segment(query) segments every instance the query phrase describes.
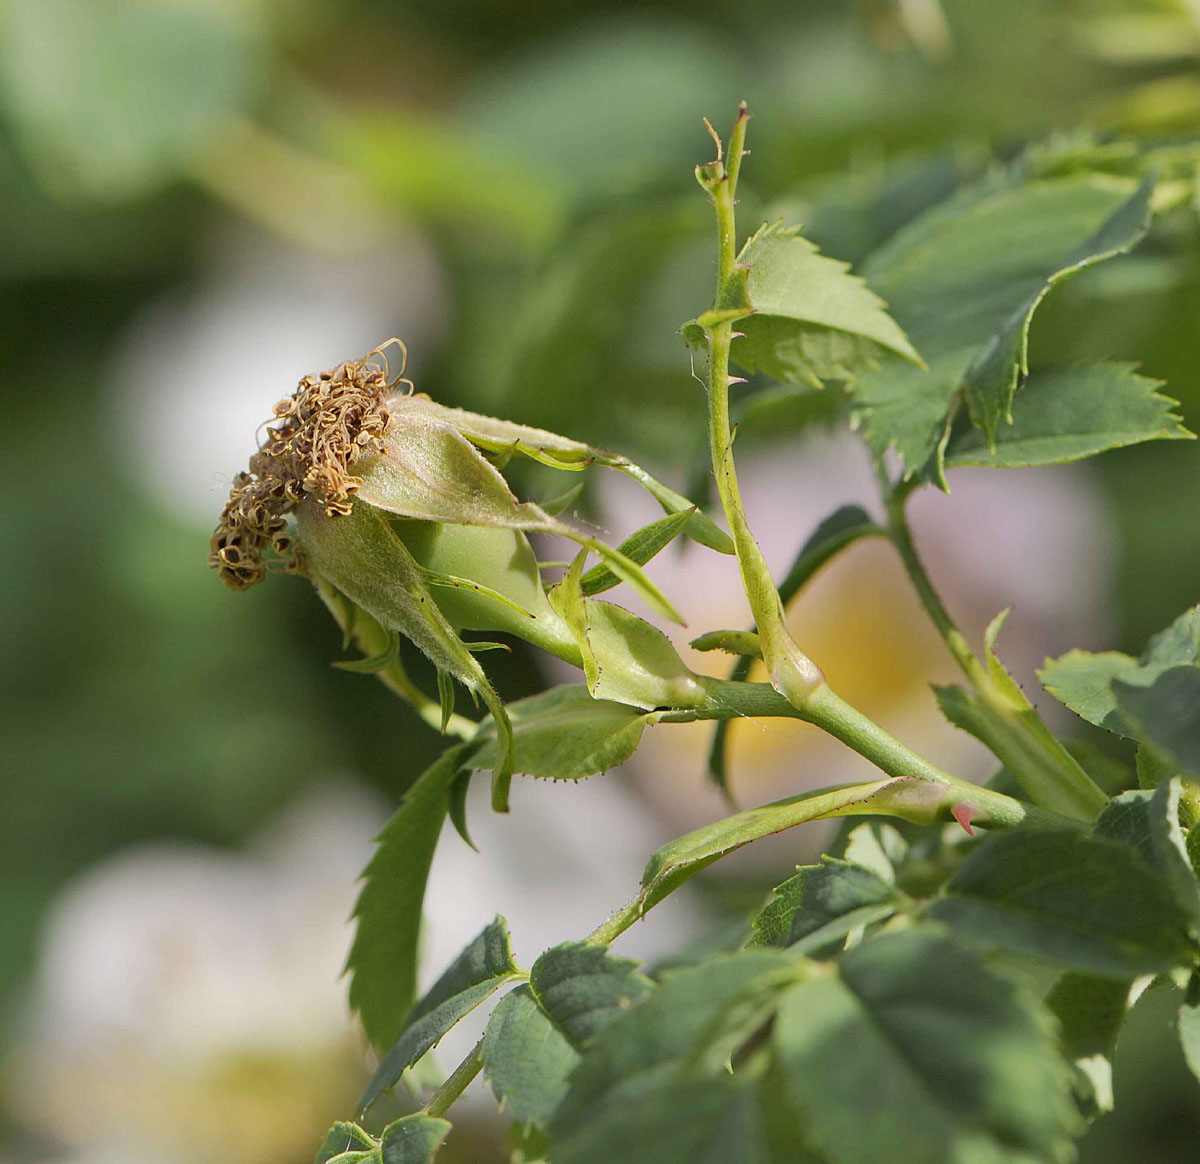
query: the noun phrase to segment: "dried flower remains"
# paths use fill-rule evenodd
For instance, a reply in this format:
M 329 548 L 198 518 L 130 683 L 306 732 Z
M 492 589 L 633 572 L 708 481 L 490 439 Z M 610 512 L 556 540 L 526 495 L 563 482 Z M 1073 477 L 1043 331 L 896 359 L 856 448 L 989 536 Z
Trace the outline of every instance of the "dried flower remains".
M 391 417 L 386 400 L 399 384 L 411 384 L 400 376 L 393 378 L 383 349 L 395 343 L 407 358 L 403 344 L 394 338 L 357 361 L 342 363 L 330 371 L 304 376 L 294 393 L 275 404 L 273 422 L 245 471 L 235 477 L 229 498 L 210 541 L 209 564 L 229 587 L 242 590 L 263 580 L 268 569 L 264 554 L 269 548 L 288 571 L 296 571 L 300 564 L 285 518 L 307 495 L 320 503 L 329 517 L 349 514 L 353 495 L 363 483 L 350 468 L 359 457 L 383 452 L 383 434 Z

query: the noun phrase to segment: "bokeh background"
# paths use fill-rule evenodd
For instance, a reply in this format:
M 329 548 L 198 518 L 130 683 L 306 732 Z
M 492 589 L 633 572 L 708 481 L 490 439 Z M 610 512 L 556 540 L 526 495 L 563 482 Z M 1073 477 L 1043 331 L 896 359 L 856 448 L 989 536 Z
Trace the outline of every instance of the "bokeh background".
M 437 398 L 620 448 L 679 486 L 703 487 L 702 398 L 675 328 L 706 304 L 712 272 L 709 209 L 690 172 L 711 150 L 699 118 L 726 124 L 743 96 L 754 112 L 742 224 L 782 208 L 831 254 L 853 262 L 961 181 L 1046 135 L 1079 129 L 1173 140 L 1200 132 L 1200 5 L 1194 0 L 657 0 L 4 0 L 0 5 L 0 361 L 3 367 L 0 668 L 0 1159 L 9 1164 L 303 1164 L 331 1119 L 347 1115 L 368 1067 L 339 983 L 356 876 L 391 805 L 438 748 L 438 739 L 369 678 L 331 669 L 341 643 L 307 586 L 287 578 L 232 595 L 204 567 L 208 532 L 270 406 L 301 377 L 401 335 L 417 386 Z M 957 471 L 950 496 L 918 496 L 913 523 L 950 605 L 971 633 L 1011 602 L 1006 654 L 1029 688 L 1039 659 L 1072 646 L 1132 650 L 1200 596 L 1200 447 L 1175 442 L 1123 450 L 1082 466 L 1024 473 Z M 627 770 L 576 786 L 519 784 L 507 820 L 472 802 L 479 856 L 447 836 L 433 876 L 427 956 L 429 976 L 496 910 L 508 916 L 522 957 L 588 930 L 631 894 L 643 859 L 661 841 L 722 811 L 703 774 L 706 732 L 657 728 Z M 953 675 L 885 547 L 866 542 L 827 571 L 796 609 L 797 634 L 845 694 L 940 762 L 986 778 L 987 759 L 938 720 L 927 684 Z M 1034 358 L 1120 357 L 1167 381 L 1192 428 L 1200 424 L 1200 251 L 1195 213 L 1169 217 L 1135 254 L 1088 272 L 1050 300 L 1035 324 Z M 772 566 L 780 570 L 819 520 L 844 501 L 871 503 L 871 471 L 854 438 L 820 419 L 821 401 L 792 397 L 745 447 L 748 505 Z M 1152 995 L 1118 1050 L 1117 1105 L 1084 1144 L 1085 1161 L 1195 1160 L 1200 1101 Z M 720 942 L 729 910 L 747 906 L 822 843 L 816 832 L 768 845 L 629 934 L 625 950 L 651 957 L 685 941 Z M 801 726 L 742 724 L 732 734 L 735 791 L 746 804 L 860 772 L 844 753 Z M 654 573 L 698 629 L 745 621 L 727 562 L 665 554 Z M 596 480 L 580 502 L 580 516 L 618 538 L 652 515 L 622 483 Z M 503 1133 L 478 1088 L 444 1153 L 448 1161 L 500 1161 Z M 561 677 L 519 651 L 491 667 L 509 696 Z

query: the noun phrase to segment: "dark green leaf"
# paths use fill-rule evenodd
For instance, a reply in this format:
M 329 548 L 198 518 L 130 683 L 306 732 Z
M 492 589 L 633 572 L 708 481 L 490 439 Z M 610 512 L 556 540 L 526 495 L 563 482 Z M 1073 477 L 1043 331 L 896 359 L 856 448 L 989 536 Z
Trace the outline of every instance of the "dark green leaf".
M 1162 779 L 1154 790 L 1133 790 L 1116 797 L 1096 822 L 1094 835 L 1125 844 L 1138 854 L 1150 869 L 1170 885 L 1180 905 L 1194 921 L 1200 921 L 1200 888 L 1188 858 L 1184 836 L 1179 822 L 1180 782 L 1177 778 Z
M 965 376 L 964 390 L 973 423 L 982 430 L 989 444 L 994 446 L 1001 421 L 1010 421 L 1013 398 L 1020 378 L 1028 372 L 1028 334 L 1034 311 L 1053 286 L 1095 263 L 1129 251 L 1145 236 L 1151 221 L 1150 199 L 1155 185 L 1154 178 L 1149 178 L 1099 226 L 1100 227 L 1055 269 L 1048 273 L 1044 283 L 1029 294 L 999 332 L 975 359 Z
M 350 1003 L 358 1012 L 368 1037 L 376 1047 L 390 1046 L 399 1035 L 415 996 L 418 937 L 422 906 L 431 860 L 448 809 L 447 790 L 467 750 L 458 746 L 445 752 L 411 787 L 400 806 L 379 836 L 377 849 L 364 874 L 364 885 L 354 910 L 358 925 L 347 963 L 351 974 Z
M 552 1154 L 555 1164 L 705 1164 L 769 1164 L 773 1160 L 766 1143 L 762 1112 L 752 1084 L 728 1073 L 708 1078 L 688 1078 L 661 1081 L 627 1104 L 614 1105 L 572 1127 L 565 1128 L 553 1140 Z
M 363 1112 L 387 1089 L 394 1085 L 402 1073 L 430 1049 L 463 1017 L 520 972 L 513 959 L 509 935 L 502 919 L 496 918 L 472 941 L 413 1008 L 398 1039 L 379 1066 L 359 1104 Z
M 632 960 L 610 957 L 603 946 L 578 943 L 568 943 L 553 948 L 539 957 L 531 971 L 531 986 L 544 1010 L 575 1047 L 583 1048 L 605 1024 L 617 1015 L 642 1001 L 653 987 L 653 983 L 637 969 L 638 964 Z
M 646 724 L 654 721 L 656 715 L 622 703 L 593 698 L 583 685 L 564 685 L 507 705 L 513 726 L 515 749 L 514 772 L 533 776 L 560 779 L 577 779 L 619 766 L 636 750 Z M 479 768 L 490 768 L 498 759 L 499 751 L 490 719 L 481 729 L 478 738 L 485 742 L 470 763 Z
M 1051 1022 L 1040 1007 L 951 941 L 919 929 L 876 937 L 840 957 L 837 976 L 813 979 L 787 993 L 781 1004 L 771 1037 L 789 1101 L 802 1118 L 805 1133 L 820 1155 L 841 1164 L 877 1164 L 881 1161 L 1065 1161 L 1073 1158 L 1069 1139 L 1078 1124 L 1067 1090 L 1067 1070 L 1054 1045 Z
M 326 1164 L 335 1157 L 351 1151 L 361 1150 L 372 1151 L 377 1147 L 375 1140 L 356 1124 L 345 1121 L 339 1121 L 333 1125 L 316 1157 L 314 1164 Z
M 551 1123 L 555 1143 L 562 1137 L 587 1136 L 587 1126 L 637 1102 L 659 1083 L 682 1074 L 721 1074 L 731 1052 L 755 1031 L 768 1015 L 780 991 L 796 981 L 805 964 L 791 955 L 775 950 L 753 950 L 718 956 L 692 967 L 664 972 L 661 985 L 640 1004 L 606 1024 L 588 1048 L 571 1079 L 570 1090 Z
M 897 355 L 919 366 L 920 357 L 863 279 L 850 274 L 848 265 L 821 255 L 815 246 L 798 232 L 779 222 L 762 226 L 744 245 L 737 261 L 748 268 L 747 291 L 753 314 L 736 324 L 745 337 L 734 341 L 733 358 L 746 369 L 763 371 L 777 379 L 819 386 L 824 379 L 851 380 L 861 368 L 877 368 L 883 355 Z
M 539 1006 L 528 986 L 521 986 L 504 997 L 492 1013 L 483 1040 L 484 1071 L 496 1096 L 512 1119 L 520 1124 L 544 1127 L 567 1091 L 567 1078 L 579 1060 L 578 1054 Z
M 1147 668 L 1125 681 L 1119 679 L 1112 684 L 1120 714 L 1138 738 L 1174 763 L 1191 779 L 1200 780 L 1200 666 L 1180 665 L 1154 673 L 1155 668 Z
M 640 529 L 620 544 L 619 551 L 640 566 L 652 559 L 684 530 L 695 510 L 669 514 Z M 587 571 L 581 579 L 581 587 L 585 596 L 593 596 L 617 586 L 622 580 L 605 565 L 601 564 Z
M 1122 845 L 1073 833 L 1032 830 L 995 835 L 978 848 L 944 887 L 943 896 L 931 903 L 928 914 L 981 944 L 1031 955 L 1047 962 L 1097 974 L 1125 977 L 1168 970 L 1191 961 L 1197 951 L 1189 935 L 1188 918 L 1168 884 L 1149 870 L 1137 854 Z
M 1047 997 L 1047 1003 L 1059 1023 L 1060 1045 L 1065 1057 L 1074 1064 L 1082 1082 L 1080 1098 L 1092 1114 L 1111 1110 L 1113 1103 L 1112 1080 L 1112 1059 L 1118 1035 L 1130 1005 L 1131 981 L 1069 972 L 1061 978 Z
M 928 374 L 890 359 L 880 371 L 862 373 L 854 385 L 863 431 L 877 456 L 894 446 L 910 473 L 941 482 L 943 470 L 940 451 L 959 389 L 970 378 L 978 421 L 992 423 L 1006 407 L 1024 358 L 1024 335 L 1032 310 L 1059 275 L 1108 254 L 1116 245 L 1130 245 L 1142 232 L 1143 194 L 1128 180 L 1088 172 L 1028 181 L 1019 165 L 1010 172 L 990 175 L 901 229 L 864 267 L 864 273 L 931 367 Z M 1112 236 L 1117 226 L 1130 227 L 1123 243 Z
M 451 1129 L 448 1120 L 417 1113 L 395 1121 L 384 1130 L 381 1143 L 381 1164 L 430 1164 Z
M 801 867 L 796 875 L 775 888 L 772 899 L 751 921 L 755 934 L 751 944 L 755 946 L 791 947 L 794 953 L 816 954 L 844 938 L 854 929 L 883 920 L 900 908 L 904 899 L 893 886 L 868 869 L 850 862 L 824 856 L 820 865 Z
M 1060 463 L 1082 459 L 1104 451 L 1149 440 L 1187 438 L 1191 436 L 1172 411 L 1177 403 L 1155 391 L 1162 383 L 1135 374 L 1132 365 L 1112 363 L 1086 367 L 1038 370 L 1029 375 L 1012 406 L 1012 424 L 1001 424 L 994 435 L 994 448 L 990 449 L 984 435 L 971 425 L 957 425 L 945 452 L 945 466 L 974 465 L 1008 468 Z

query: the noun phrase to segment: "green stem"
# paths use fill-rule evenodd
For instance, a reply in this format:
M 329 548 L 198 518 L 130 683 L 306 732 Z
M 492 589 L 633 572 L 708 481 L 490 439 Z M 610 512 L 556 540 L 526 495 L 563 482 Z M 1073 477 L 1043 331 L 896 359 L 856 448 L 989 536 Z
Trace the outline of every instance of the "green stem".
M 735 546 L 743 587 L 762 643 L 763 657 L 772 683 L 797 707 L 824 680 L 820 669 L 800 651 L 786 628 L 783 607 L 760 549 L 752 533 L 743 507 L 733 456 L 729 415 L 730 349 L 734 333 L 731 312 L 723 307 L 727 292 L 736 282 L 736 186 L 743 154 L 748 116 L 744 102 L 731 132 L 727 158 L 717 137 L 718 157 L 713 163 L 697 167 L 697 178 L 714 202 L 718 231 L 718 274 L 714 306 L 704 325 L 709 352 L 707 389 L 708 403 L 708 432 L 713 471 L 722 508 Z
M 987 683 L 986 671 L 971 649 L 966 638 L 955 624 L 935 588 L 917 552 L 905 510 L 905 502 L 911 488 L 900 487 L 885 496 L 889 526 L 889 536 L 899 555 L 906 572 L 921 602 L 955 660 L 973 686 L 979 689 Z
M 1060 828 L 1078 828 L 1079 821 L 1069 816 L 1039 808 L 962 779 L 940 769 L 841 698 L 826 683 L 812 693 L 801 708 L 795 708 L 768 685 L 704 679 L 708 700 L 692 713 L 696 719 L 712 718 L 789 716 L 809 722 L 829 733 L 892 777 L 921 779 L 955 788 L 992 823 L 1003 826 L 1032 825 Z
M 437 1117 L 443 1116 L 482 1070 L 484 1063 L 482 1038 L 430 1099 L 423 1110 L 426 1115 Z

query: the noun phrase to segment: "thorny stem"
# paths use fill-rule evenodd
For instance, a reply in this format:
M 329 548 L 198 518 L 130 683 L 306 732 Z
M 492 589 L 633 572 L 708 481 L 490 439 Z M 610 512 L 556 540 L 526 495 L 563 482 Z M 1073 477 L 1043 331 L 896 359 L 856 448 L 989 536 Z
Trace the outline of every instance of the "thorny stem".
M 806 696 L 823 683 L 822 671 L 798 649 L 786 627 L 783 607 L 760 549 L 750 529 L 741 498 L 732 451 L 732 436 L 729 419 L 730 351 L 737 308 L 727 309 L 725 300 L 731 286 L 736 286 L 736 186 L 743 154 L 748 116 L 744 102 L 730 135 L 727 155 L 714 131 L 709 126 L 719 154 L 714 162 L 697 167 L 697 179 L 713 200 L 717 219 L 719 250 L 717 286 L 713 310 L 701 319 L 709 350 L 707 393 L 708 397 L 708 429 L 712 466 L 720 500 L 735 546 L 743 587 L 762 643 L 763 655 L 771 681 L 795 706 L 801 706 Z
M 430 1099 L 423 1109 L 424 1114 L 435 1117 L 442 1117 L 462 1094 L 484 1067 L 483 1046 L 483 1039 L 480 1039 L 469 1054 L 456 1068 Z

